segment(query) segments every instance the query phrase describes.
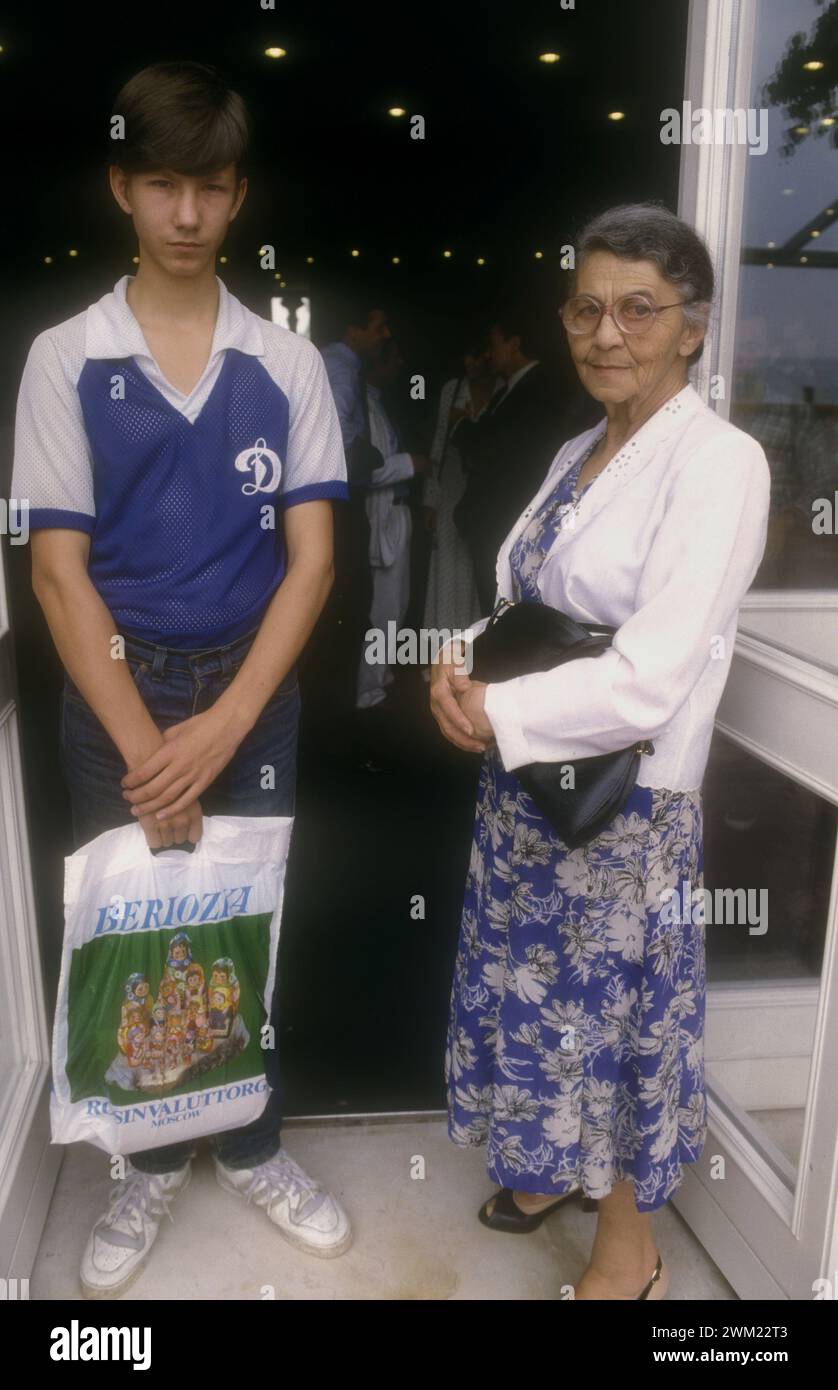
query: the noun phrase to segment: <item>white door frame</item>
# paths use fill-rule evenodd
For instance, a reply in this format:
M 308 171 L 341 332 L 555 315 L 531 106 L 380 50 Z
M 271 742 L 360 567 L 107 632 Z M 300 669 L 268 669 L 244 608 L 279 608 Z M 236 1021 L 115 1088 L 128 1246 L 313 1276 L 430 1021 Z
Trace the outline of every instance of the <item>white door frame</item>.
M 811 1058 L 807 1077 L 805 1122 L 798 1169 L 761 1152 L 760 1134 L 715 1078 L 708 1083 L 708 1139 L 701 1160 L 690 1168 L 673 1201 L 742 1299 L 812 1299 L 814 1279 L 831 1277 L 838 1267 L 838 1092 L 834 1078 L 834 1059 L 838 1054 L 838 854 L 834 866 L 820 990 L 787 992 L 771 987 L 758 990 L 762 1007 L 800 1009 L 811 1026 Z M 789 598 L 783 593 L 754 593 L 743 604 L 734 659 L 716 725 L 741 747 L 829 801 L 838 804 L 838 678 L 827 643 L 827 623 L 835 620 L 836 594 L 809 592 Z M 743 144 L 682 145 L 679 212 L 707 241 L 718 277 L 718 300 L 696 376 L 696 388 L 716 411 L 728 419 L 733 370 L 747 149 Z M 747 108 L 751 103 L 751 71 L 756 18 L 756 0 L 691 0 L 684 97 L 694 109 Z M 707 990 L 708 1043 L 724 1009 L 742 1005 L 742 987 Z M 782 626 L 805 602 L 807 623 L 803 648 L 782 648 Z M 711 398 L 711 378 L 723 381 L 724 396 Z M 725 1178 L 713 1177 L 719 1156 L 724 1159 Z
M 9 626 L 5 578 L 4 555 L 0 552 L 0 1002 L 3 1061 L 0 1071 L 0 1277 L 11 1280 L 29 1279 L 62 1157 L 62 1149 L 50 1145 L 49 1102 L 50 1050 L 33 894 L 21 759 L 12 640 Z

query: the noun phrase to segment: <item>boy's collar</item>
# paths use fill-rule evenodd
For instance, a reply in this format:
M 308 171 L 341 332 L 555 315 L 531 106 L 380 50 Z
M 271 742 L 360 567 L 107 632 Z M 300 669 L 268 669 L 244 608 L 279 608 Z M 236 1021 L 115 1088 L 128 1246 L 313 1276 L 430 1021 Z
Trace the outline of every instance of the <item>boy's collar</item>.
M 118 281 L 113 290 L 87 309 L 85 357 L 90 358 L 114 359 L 151 356 L 140 326 L 127 301 L 126 288 L 132 277 L 125 275 Z M 251 355 L 264 355 L 264 341 L 258 318 L 249 312 L 228 290 L 220 278 L 216 277 L 219 290 L 218 312 L 210 357 L 229 348 Z

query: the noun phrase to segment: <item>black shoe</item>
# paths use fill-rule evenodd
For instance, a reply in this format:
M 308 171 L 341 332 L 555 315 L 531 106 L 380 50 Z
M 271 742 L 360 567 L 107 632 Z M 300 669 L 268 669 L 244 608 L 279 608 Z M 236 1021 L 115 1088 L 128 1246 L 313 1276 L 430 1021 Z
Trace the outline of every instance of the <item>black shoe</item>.
M 653 1274 L 644 1289 L 637 1297 L 636 1301 L 647 1300 L 652 1289 L 656 1283 L 660 1281 L 662 1277 L 663 1265 L 662 1258 L 659 1253 L 654 1273 Z M 666 1292 L 661 1297 L 666 1298 Z
M 576 1187 L 565 1193 L 540 1211 L 533 1213 L 526 1213 L 515 1203 L 512 1189 L 503 1186 L 495 1195 L 495 1203 L 491 1216 L 486 1212 L 491 1197 L 483 1204 L 478 1213 L 479 1221 L 490 1229 L 512 1233 L 529 1233 L 537 1229 L 548 1215 L 568 1199 L 581 1193 L 581 1187 Z M 590 1210 L 595 1204 L 589 1199 L 583 1198 L 583 1209 Z

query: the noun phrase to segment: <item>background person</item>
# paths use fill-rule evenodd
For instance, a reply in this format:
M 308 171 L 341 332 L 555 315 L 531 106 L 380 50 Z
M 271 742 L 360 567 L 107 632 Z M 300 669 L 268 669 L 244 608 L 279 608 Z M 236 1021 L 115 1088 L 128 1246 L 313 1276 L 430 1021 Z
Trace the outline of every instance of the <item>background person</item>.
M 370 529 L 369 559 L 372 577 L 372 594 L 368 627 L 388 634 L 388 623 L 394 623 L 397 632 L 406 614 L 410 596 L 412 518 L 409 505 L 411 480 L 418 474 L 427 472 L 431 461 L 425 456 L 404 451 L 385 404 L 385 392 L 395 384 L 404 362 L 393 338 L 382 343 L 367 365 L 367 397 L 371 441 L 382 457 L 382 464 L 374 470 L 366 498 L 366 507 Z M 363 653 L 359 664 L 356 702 L 359 709 L 380 711 L 394 677 L 388 665 L 367 662 Z
M 454 423 L 450 438 L 460 452 L 466 476 L 465 490 L 454 510 L 454 520 L 470 551 L 482 612 L 489 612 L 496 587 L 495 564 L 500 543 L 523 505 L 538 487 L 562 440 L 562 422 L 565 406 L 553 376 L 539 360 L 542 330 L 539 316 L 518 301 L 498 311 L 488 335 L 488 368 L 504 382 L 477 419 L 465 415 Z
M 495 390 L 504 385 L 489 363 L 486 338 L 479 336 L 464 350 L 462 375 L 449 379 L 441 389 L 431 451 L 432 469 L 425 483 L 422 499 L 427 524 L 433 532 L 433 543 L 428 574 L 423 623 L 427 630 L 450 631 L 465 629 L 479 617 L 481 610 L 470 550 L 454 523 L 454 511 L 465 491 L 466 479 L 459 449 L 451 434 L 458 421 L 464 418 L 477 422 L 486 409 Z
M 332 327 L 337 336 L 321 350 L 337 412 L 345 452 L 348 484 L 348 499 L 334 511 L 334 558 L 335 582 L 316 638 L 329 652 L 331 701 L 346 713 L 354 708 L 357 673 L 372 601 L 372 576 L 370 564 L 370 530 L 366 501 L 374 470 L 382 468 L 383 456 L 371 441 L 365 372 L 376 351 L 391 336 L 386 311 L 375 304 L 375 293 L 343 293 L 335 298 L 331 309 Z

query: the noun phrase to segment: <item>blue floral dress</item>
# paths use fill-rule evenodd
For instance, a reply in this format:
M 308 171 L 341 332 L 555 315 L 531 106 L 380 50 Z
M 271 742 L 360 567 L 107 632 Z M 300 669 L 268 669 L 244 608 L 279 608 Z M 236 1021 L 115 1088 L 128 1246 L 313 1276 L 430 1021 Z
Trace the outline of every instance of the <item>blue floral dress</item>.
M 487 1145 L 487 1172 L 498 1184 L 521 1191 L 558 1194 L 580 1185 L 593 1200 L 606 1196 L 616 1182 L 633 1179 L 637 1210 L 650 1212 L 666 1203 L 682 1182 L 682 1165 L 700 1157 L 707 1133 L 704 1079 L 705 931 L 700 911 L 682 910 L 703 882 L 702 793 L 636 787 L 612 823 L 585 847 L 570 851 L 492 747 L 481 766 L 473 839 L 451 998 L 445 1062 L 450 1138 L 460 1146 Z M 542 601 L 535 580 L 566 512 L 577 505 L 579 460 L 531 520 L 510 554 L 515 599 Z

